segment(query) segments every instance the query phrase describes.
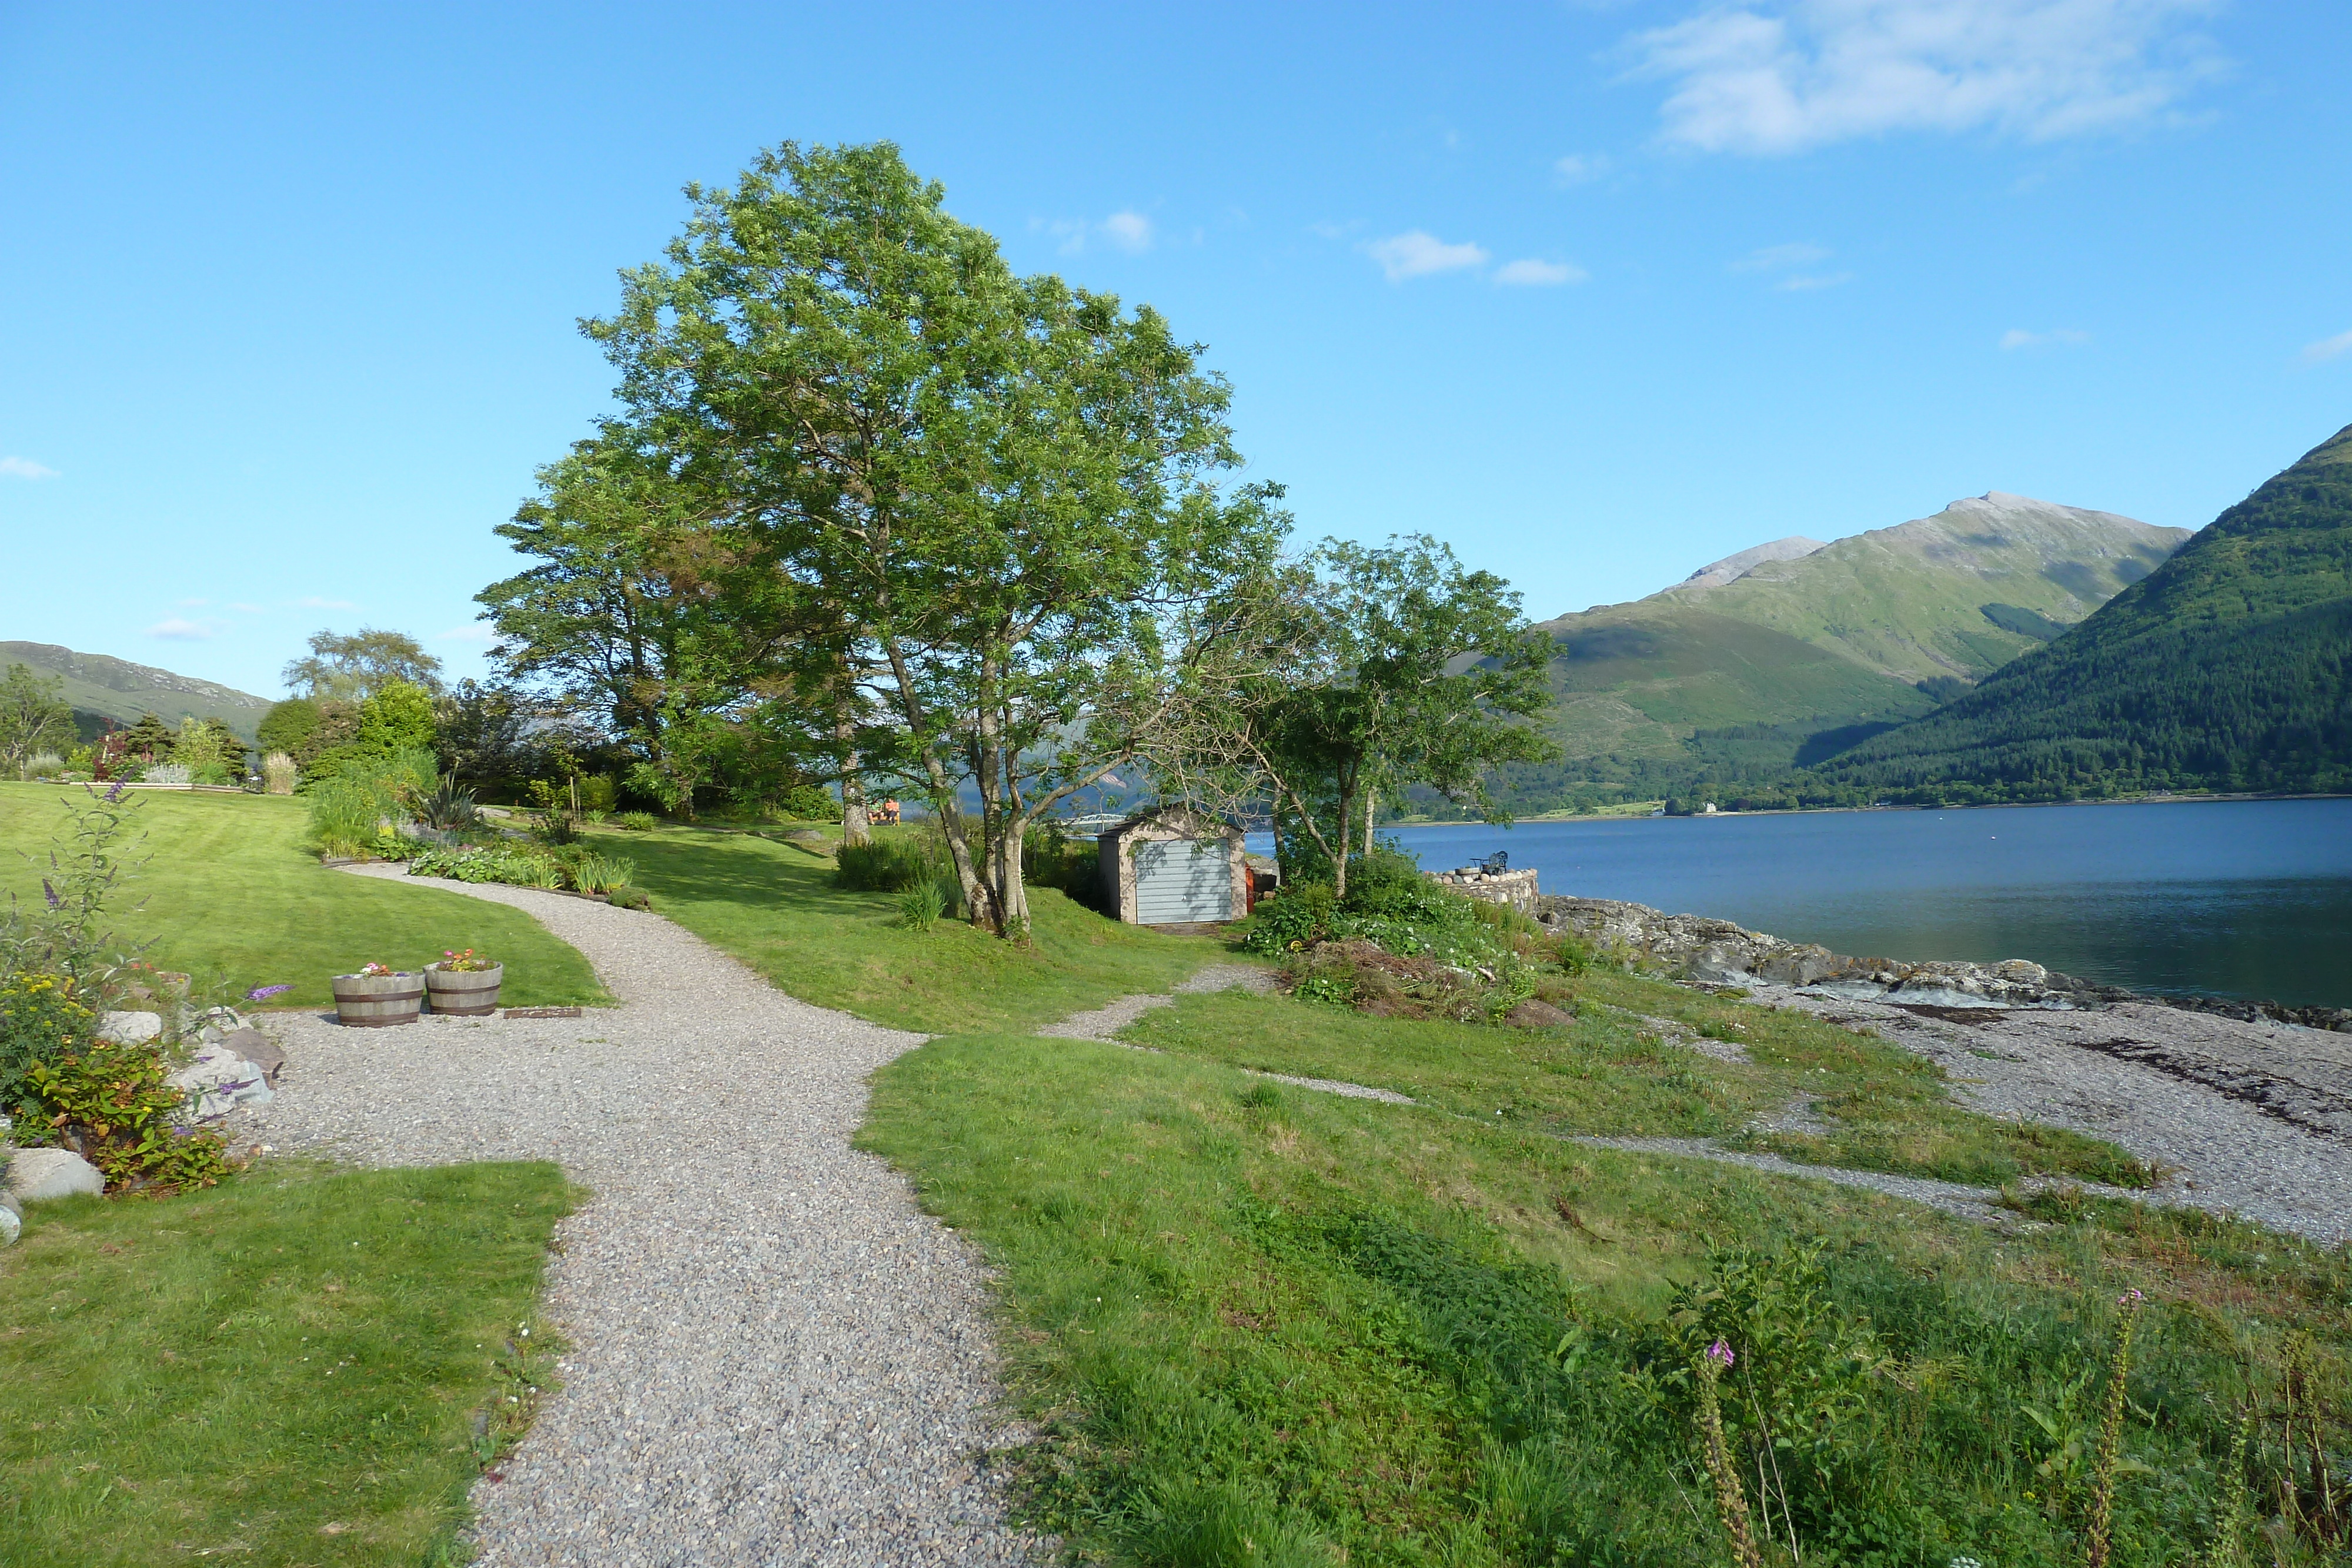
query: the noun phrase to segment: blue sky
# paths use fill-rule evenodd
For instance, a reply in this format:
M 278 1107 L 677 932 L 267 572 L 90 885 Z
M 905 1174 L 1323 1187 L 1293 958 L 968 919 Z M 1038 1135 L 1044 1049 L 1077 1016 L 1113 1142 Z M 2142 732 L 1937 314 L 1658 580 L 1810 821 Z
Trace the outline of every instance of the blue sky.
M 489 532 L 606 405 L 612 376 L 574 322 L 614 305 L 615 269 L 654 257 L 683 220 L 685 181 L 725 182 L 761 144 L 890 138 L 1024 268 L 1156 304 L 1232 379 L 1250 475 L 1286 482 L 1307 537 L 1430 530 L 1520 586 L 1536 616 L 1636 597 L 1750 543 L 1885 527 L 1993 487 L 2194 528 L 2352 418 L 2351 8 L 2336 0 L 1680 0 L 1485 8 L 803 6 L 95 7 L 15 2 L 0 27 L 0 634 L 114 654 L 268 693 L 309 632 L 371 623 L 415 632 L 463 674 L 480 668 L 472 593 L 516 561 Z

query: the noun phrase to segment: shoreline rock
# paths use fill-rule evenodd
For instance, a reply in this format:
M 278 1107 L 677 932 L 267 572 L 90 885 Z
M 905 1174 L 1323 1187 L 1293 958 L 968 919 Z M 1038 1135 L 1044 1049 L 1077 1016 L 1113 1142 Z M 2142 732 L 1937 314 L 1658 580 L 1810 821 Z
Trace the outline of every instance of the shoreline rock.
M 1703 984 L 1781 986 L 1845 998 L 1926 1007 L 2097 1010 L 2120 1003 L 2153 1004 L 2251 1022 L 2265 1021 L 2352 1034 L 2352 1009 L 2308 1007 L 2219 998 L 2147 995 L 2070 976 L 2020 958 L 1991 964 L 1954 961 L 1913 962 L 1837 954 L 1820 945 L 1795 943 L 1717 918 L 1664 912 L 1633 903 L 1546 894 L 1536 900 L 1536 916 L 1547 925 L 1563 927 L 1606 955 Z

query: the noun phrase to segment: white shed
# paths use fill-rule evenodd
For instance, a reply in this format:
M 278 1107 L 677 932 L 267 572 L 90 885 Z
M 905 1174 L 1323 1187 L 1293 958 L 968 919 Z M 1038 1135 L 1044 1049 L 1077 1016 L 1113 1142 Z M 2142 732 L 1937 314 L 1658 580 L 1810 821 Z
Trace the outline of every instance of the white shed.
M 1216 924 L 1241 919 L 1248 913 L 1250 883 L 1242 830 L 1222 820 L 1180 805 L 1140 812 L 1097 837 L 1106 905 L 1123 922 L 1150 925 L 1189 925 Z

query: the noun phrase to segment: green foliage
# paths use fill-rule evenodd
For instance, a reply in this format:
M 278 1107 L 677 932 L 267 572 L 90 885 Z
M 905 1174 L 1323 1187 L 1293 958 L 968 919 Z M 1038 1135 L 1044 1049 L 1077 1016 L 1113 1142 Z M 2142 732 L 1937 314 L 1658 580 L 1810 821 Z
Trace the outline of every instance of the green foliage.
M 348 635 L 323 630 L 309 638 L 310 654 L 289 664 L 282 674 L 285 684 L 310 699 L 363 704 L 391 685 L 406 685 L 431 695 L 439 691 L 440 661 L 425 652 L 415 639 L 400 632 L 364 628 Z
M 293 697 L 272 706 L 256 728 L 257 744 L 263 752 L 283 752 L 299 763 L 316 751 L 315 744 L 325 717 L 320 703 L 309 697 Z
M 953 906 L 939 879 L 931 878 L 911 883 L 898 892 L 896 901 L 898 923 L 908 929 L 929 932 Z
M 12 777 L 26 778 L 27 762 L 36 755 L 70 743 L 75 735 L 72 709 L 59 695 L 64 685 L 60 677 L 39 678 L 28 665 L 12 662 L 0 684 L 0 768 Z
M 612 889 L 609 894 L 609 902 L 613 906 L 635 910 L 648 910 L 653 906 L 650 895 L 643 889 L 632 886 L 624 886 Z
M 787 790 L 776 803 L 777 810 L 785 820 L 814 821 L 838 821 L 842 814 L 841 803 L 830 791 L 816 784 L 800 784 Z
M 2225 512 L 2166 563 L 2055 642 L 2007 665 L 1926 719 L 1860 745 L 1821 768 L 1822 781 L 1917 804 L 2071 799 L 2143 789 L 2332 790 L 2352 787 L 2352 428 L 2346 429 Z
M 952 878 L 952 871 L 942 845 L 929 835 L 908 832 L 876 836 L 866 845 L 844 844 L 835 854 L 835 885 L 852 891 L 900 892 Z
M 547 854 L 538 851 L 502 844 L 498 846 L 423 850 L 408 858 L 408 875 L 443 878 L 471 883 L 500 883 L 527 886 L 541 886 L 551 872 L 561 879 L 562 868 Z
M 1086 907 L 1100 909 L 1104 902 L 1098 845 L 1093 839 L 1067 839 L 1055 824 L 1032 828 L 1023 839 L 1023 875 L 1028 885 L 1053 888 Z
M 68 1200 L 34 1207 L 0 1276 L 0 1556 L 14 1563 L 148 1564 L 196 1559 L 228 1545 L 232 1561 L 394 1568 L 462 1561 L 468 1494 L 530 1419 L 533 1388 L 553 1388 L 552 1352 L 534 1306 L 552 1228 L 574 1197 L 553 1164 L 465 1165 L 343 1173 L 280 1163 L 197 1193 L 136 1203 Z
M 635 864 L 632 860 L 591 855 L 583 858 L 572 871 L 572 881 L 576 890 L 607 894 L 616 888 L 630 885 L 635 873 Z
M 168 1192 L 214 1185 L 226 1173 L 219 1134 L 175 1130 L 170 1120 L 184 1103 L 184 1092 L 165 1082 L 170 1067 L 157 1046 L 121 1044 L 92 1039 L 26 1067 L 23 1085 L 34 1113 L 20 1130 L 76 1149 L 106 1176 L 110 1187 Z
M 398 797 L 384 779 L 354 773 L 331 775 L 315 782 L 306 794 L 310 836 L 322 854 L 354 858 L 371 848 L 387 820 L 399 810 Z
M 613 820 L 613 825 L 623 830 L 632 831 L 652 831 L 656 825 L 656 819 L 650 813 L 639 810 L 619 812 Z
M 1246 951 L 1275 957 L 1329 938 L 1339 906 L 1338 897 L 1327 882 L 1287 883 L 1272 898 L 1262 902 L 1244 929 L 1242 942 Z
M 86 1050 L 96 1037 L 97 1015 L 74 998 L 71 983 L 60 976 L 37 972 L 19 972 L 0 980 L 0 1115 L 28 1125 L 39 1113 L 39 1103 L 28 1088 L 31 1069 Z
M 116 916 L 112 907 L 124 884 L 147 861 L 138 854 L 146 835 L 132 836 L 147 800 L 112 787 L 102 792 L 86 784 L 58 801 L 68 817 L 66 831 L 51 835 L 40 853 L 24 850 L 37 883 L 37 902 L 32 902 L 32 889 L 10 896 L 7 911 L 0 919 L 0 980 L 23 974 L 57 976 L 85 1003 L 106 1006 L 140 946 L 119 940 L 110 922 Z

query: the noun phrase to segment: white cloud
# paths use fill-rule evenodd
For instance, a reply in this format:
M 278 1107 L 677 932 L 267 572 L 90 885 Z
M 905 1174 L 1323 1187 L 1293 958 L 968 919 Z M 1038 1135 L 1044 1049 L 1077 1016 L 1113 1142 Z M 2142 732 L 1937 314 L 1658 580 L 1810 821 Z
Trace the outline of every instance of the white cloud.
M 1760 248 L 1728 265 L 1733 272 L 1769 271 L 1807 265 L 1828 259 L 1833 253 L 1825 247 L 1807 243 L 1791 243 Z
M 477 625 L 465 625 L 446 630 L 436 635 L 436 642 L 461 643 L 474 646 L 486 647 L 499 641 L 497 633 L 489 628 Z
M 0 456 L 0 476 L 13 477 L 37 481 L 59 476 L 57 471 L 32 460 L 15 455 Z
M 1031 220 L 1032 232 L 1044 232 L 1056 238 L 1059 254 L 1074 256 L 1085 253 L 1092 243 L 1102 242 L 1129 254 L 1139 254 L 1152 247 L 1157 234 L 1150 217 L 1130 209 L 1118 212 L 1099 222 L 1085 219 Z
M 230 610 L 244 613 L 255 614 L 265 613 L 264 608 L 259 605 L 239 601 L 234 601 L 227 606 Z
M 1588 280 L 1589 275 L 1584 270 L 1570 264 L 1528 258 L 1509 262 L 1496 271 L 1494 280 L 1499 286 L 1549 286 L 1577 283 Z
M 2078 329 L 2062 329 L 2039 333 L 2012 328 L 2002 334 L 1998 345 L 2004 351 L 2051 345 L 2079 346 L 2086 344 L 2091 340 L 2088 333 Z
M 2352 329 L 2342 334 L 2310 344 L 2302 351 L 2302 357 L 2308 362 L 2321 362 L 2352 352 Z
M 1115 213 L 1103 222 L 1100 229 L 1112 245 L 1130 254 L 1139 253 L 1150 247 L 1154 238 L 1154 230 L 1150 220 L 1143 214 L 1129 210 Z
M 1612 168 L 1612 160 L 1603 154 L 1570 154 L 1558 159 L 1552 167 L 1556 183 L 1566 186 L 1590 183 L 1604 177 Z
M 351 601 L 311 596 L 297 601 L 297 608 L 350 611 L 354 611 L 359 607 Z
M 1490 253 L 1472 241 L 1448 245 L 1424 231 L 1415 230 L 1367 244 L 1364 250 L 1381 266 L 1388 280 L 1393 283 L 1417 277 L 1480 267 L 1490 259 Z
M 1634 35 L 1624 43 L 1637 75 L 1673 83 L 1662 110 L 1664 141 L 1694 150 L 1762 155 L 1788 153 L 1845 140 L 1906 131 L 1954 132 L 1989 129 L 2041 141 L 2121 127 L 2161 114 L 2217 68 L 2209 43 L 2186 28 L 2189 19 L 2210 9 L 2214 0 L 1752 0 L 1712 6 L 1680 23 Z
M 160 639 L 193 641 L 208 639 L 213 633 L 209 627 L 178 618 L 170 618 L 146 629 L 145 635 Z
M 1791 292 L 1815 290 L 1839 287 L 1853 280 L 1854 275 L 1849 271 L 1823 275 L 1800 275 L 1785 277 L 1775 285 L 1776 289 Z

